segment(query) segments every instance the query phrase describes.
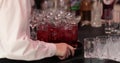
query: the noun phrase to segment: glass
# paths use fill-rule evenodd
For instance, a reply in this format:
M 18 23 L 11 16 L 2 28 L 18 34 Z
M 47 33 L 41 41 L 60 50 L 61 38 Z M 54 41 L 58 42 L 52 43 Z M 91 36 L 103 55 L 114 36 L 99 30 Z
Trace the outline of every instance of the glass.
M 57 9 L 61 9 L 66 11 L 70 11 L 70 0 L 56 0 L 57 2 Z
M 114 20 L 111 24 L 111 34 L 120 34 L 120 23 L 114 22 Z
M 49 39 L 50 35 L 50 31 L 49 33 L 50 29 L 49 31 L 49 25 L 47 23 L 43 22 L 39 23 L 39 24 L 37 32 L 37 39 L 39 39 L 39 40 L 48 42 L 50 38 Z
M 40 40 L 48 42 L 52 42 L 56 43 L 61 42 L 65 42 L 73 46 L 73 47 L 77 47 L 78 33 L 78 27 L 79 19 L 77 18 L 75 18 L 75 14 L 73 13 L 62 10 L 55 10 L 47 9 L 49 10 L 44 10 L 40 13 L 38 13 L 38 19 L 36 20 L 40 21 L 38 23 L 37 29 L 38 27 L 37 32 L 37 39 Z
M 77 25 L 73 24 L 75 25 L 72 25 L 68 24 L 70 25 L 65 25 L 63 35 L 64 33 L 63 38 L 63 40 L 69 44 L 75 47 L 76 47 L 78 38 L 78 30 Z
M 40 24 L 36 27 L 38 28 L 37 33 L 37 40 L 45 41 L 46 42 L 50 42 L 51 36 L 50 32 L 51 34 L 50 30 L 51 32 L 51 23 L 50 25 L 53 15 L 53 14 L 51 10 L 50 9 L 48 13 L 48 10 L 45 10 L 40 13 L 39 14 L 39 19 L 37 20 L 39 20 L 38 24 Z
M 81 26 L 88 25 L 90 24 L 91 18 L 91 13 L 92 5 L 91 0 L 82 0 L 81 3 L 80 7 L 81 15 L 81 25 L 80 23 Z
M 102 19 L 106 20 L 105 21 L 105 33 L 107 34 L 111 34 L 112 26 L 111 28 L 112 24 L 113 20 L 112 21 L 113 17 L 113 8 L 115 1 L 116 0 L 104 0 L 102 1 L 103 7 Z
M 91 26 L 94 27 L 101 27 L 102 26 L 101 15 L 102 14 L 101 11 L 101 6 L 102 8 L 100 0 L 94 0 L 93 4 L 92 8 L 93 7 L 91 14 L 92 12 L 91 16 L 92 14 L 91 19 L 92 17 L 91 22 Z
M 112 20 L 106 20 L 105 24 L 104 22 L 105 28 L 105 33 L 107 34 L 111 34 L 112 26 Z
M 37 32 L 36 34 L 37 30 L 37 26 L 39 21 L 38 22 L 39 17 L 38 13 L 39 15 L 39 11 L 35 9 L 33 9 L 32 13 L 32 17 L 30 19 L 30 29 L 31 39 L 36 40 L 37 40 Z
M 118 60 L 120 56 L 119 55 L 119 50 L 120 46 L 119 48 L 120 42 L 119 43 L 120 39 L 120 35 L 116 34 L 112 34 L 114 35 L 110 35 L 110 40 L 108 44 L 109 49 L 108 47 L 109 51 L 108 49 L 109 52 L 108 55 L 109 53 L 109 59 L 116 60 Z
M 96 58 L 97 56 L 97 51 L 96 48 L 97 50 L 96 46 L 97 42 L 96 44 L 96 39 L 94 38 L 85 38 L 84 41 L 84 57 L 87 58 Z
M 52 0 L 42 0 L 43 2 L 41 4 L 42 10 L 53 9 L 54 9 L 54 1 Z
M 108 34 L 120 34 L 120 11 L 115 11 L 114 9 L 113 14 L 113 20 L 107 20 L 105 24 L 105 32 Z
M 116 5 L 114 6 L 113 15 L 113 20 L 112 29 L 113 27 L 112 32 L 112 33 L 116 34 L 120 34 L 120 11 L 118 5 Z
M 120 47 L 119 44 L 120 46 L 120 35 L 118 34 L 113 34 L 109 35 L 98 36 L 95 38 L 85 38 L 84 41 L 84 57 L 87 58 L 93 58 L 104 59 L 108 59 L 116 61 L 120 61 L 120 55 L 119 51 Z
M 108 45 L 107 45 L 109 41 L 109 36 L 97 36 L 96 38 L 97 46 L 97 50 L 98 58 L 103 59 L 107 59 L 108 57 Z

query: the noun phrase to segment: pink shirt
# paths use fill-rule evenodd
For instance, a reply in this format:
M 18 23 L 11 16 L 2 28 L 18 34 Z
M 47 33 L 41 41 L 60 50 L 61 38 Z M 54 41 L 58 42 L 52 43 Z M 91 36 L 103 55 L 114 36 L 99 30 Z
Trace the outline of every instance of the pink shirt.
M 30 16 L 31 8 L 31 0 L 0 0 L 0 58 L 19 59 L 17 60 L 29 60 L 27 61 L 33 60 L 37 60 L 42 59 L 48 57 L 54 56 L 56 52 L 56 48 L 55 44 L 50 43 L 46 43 L 42 41 L 34 41 L 30 39 L 29 21 L 28 20 Z

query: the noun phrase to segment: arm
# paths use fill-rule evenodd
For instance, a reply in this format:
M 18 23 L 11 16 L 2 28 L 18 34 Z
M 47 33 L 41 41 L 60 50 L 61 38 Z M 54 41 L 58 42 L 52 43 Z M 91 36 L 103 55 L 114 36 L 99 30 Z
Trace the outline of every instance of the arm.
M 54 44 L 47 43 L 40 41 L 32 41 L 31 39 L 27 38 L 23 39 L 25 38 L 21 39 L 16 39 L 16 41 L 14 42 L 8 42 L 10 43 L 6 45 L 5 43 L 1 45 L 3 45 L 5 49 L 5 50 L 7 53 L 7 58 L 21 60 L 31 60 L 29 61 L 33 60 L 37 60 L 42 59 L 48 57 L 54 56 L 56 52 L 56 45 Z
M 26 16 L 29 16 L 30 12 L 27 10 L 30 10 L 30 6 L 25 4 L 26 3 L 30 0 L 13 0 L 15 1 L 7 0 L 3 0 L 1 1 L 5 1 L 3 5 L 2 4 L 2 8 L 0 8 L 0 58 L 6 58 L 20 60 L 27 60 L 27 61 L 43 59 L 43 58 L 50 57 L 56 55 L 60 57 L 62 57 L 62 59 L 63 59 L 70 55 L 71 54 L 67 54 L 67 52 L 69 52 L 73 51 L 73 48 L 70 46 L 66 44 L 59 44 L 55 45 L 57 44 L 48 43 L 41 41 L 34 41 L 30 39 L 29 34 L 30 33 L 29 26 L 28 17 Z M 5 4 L 7 5 L 4 5 Z
M 29 11 L 31 6 L 30 5 L 28 2 L 30 1 L 28 0 L 17 0 L 13 1 L 9 0 L 0 0 L 0 1 L 2 8 L 0 8 L 0 58 L 4 58 L 5 56 L 5 58 L 21 60 L 29 60 L 27 61 L 34 60 L 42 59 L 44 58 L 54 56 L 56 52 L 56 45 L 51 43 L 46 43 L 42 41 L 34 41 L 29 38 L 29 26 L 28 17 L 30 13 Z

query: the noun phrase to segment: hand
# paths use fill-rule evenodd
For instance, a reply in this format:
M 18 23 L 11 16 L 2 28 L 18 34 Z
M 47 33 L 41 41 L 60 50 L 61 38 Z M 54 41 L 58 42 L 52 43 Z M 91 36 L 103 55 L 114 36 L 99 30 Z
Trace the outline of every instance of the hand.
M 68 58 L 71 54 L 73 56 L 75 52 L 75 49 L 71 46 L 65 43 L 60 43 L 56 44 L 57 51 L 56 52 L 56 56 L 57 56 L 62 60 Z

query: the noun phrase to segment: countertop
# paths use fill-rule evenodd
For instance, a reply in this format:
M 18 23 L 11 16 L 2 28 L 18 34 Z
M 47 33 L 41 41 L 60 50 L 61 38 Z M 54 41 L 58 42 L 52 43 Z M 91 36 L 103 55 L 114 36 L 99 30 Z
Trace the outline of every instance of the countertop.
M 84 58 L 83 53 L 84 55 L 83 46 L 83 39 L 89 37 L 93 37 L 101 35 L 105 35 L 104 31 L 104 27 L 94 28 L 90 26 L 85 26 L 83 27 L 79 27 L 79 29 L 78 38 L 80 42 L 78 42 L 78 46 L 75 52 L 75 55 L 68 58 L 64 60 L 60 60 L 56 57 L 44 58 L 46 59 L 41 60 L 26 62 L 28 61 L 15 60 L 5 59 L 7 58 L 0 59 L 0 62 L 1 63 L 1 61 L 4 61 L 2 63 L 120 63 L 112 60 L 110 60 L 106 59 L 102 60 L 94 58 Z

